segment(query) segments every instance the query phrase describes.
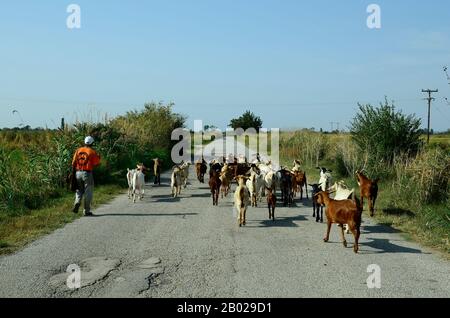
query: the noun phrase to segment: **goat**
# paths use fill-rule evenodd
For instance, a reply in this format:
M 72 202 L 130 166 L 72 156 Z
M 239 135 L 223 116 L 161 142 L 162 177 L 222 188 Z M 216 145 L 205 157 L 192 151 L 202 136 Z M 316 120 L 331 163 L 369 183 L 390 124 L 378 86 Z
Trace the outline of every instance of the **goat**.
M 250 176 L 246 182 L 246 185 L 250 194 L 251 202 L 252 207 L 257 207 L 257 195 L 256 182 L 257 174 L 253 171 L 252 171 Z
M 334 197 L 333 199 L 338 201 L 343 200 L 350 199 L 354 192 L 354 189 L 350 190 L 345 184 L 344 181 L 338 181 L 340 182 L 335 182 L 334 185 L 326 190 L 330 193 L 334 193 Z
M 292 169 L 293 172 L 300 171 L 301 171 L 301 165 L 300 160 L 294 160 L 293 165 L 295 166 Z
M 307 180 L 306 173 L 300 170 L 293 170 L 292 173 L 293 177 L 292 179 L 293 195 L 294 199 L 296 195 L 299 191 L 300 193 L 300 199 L 303 200 L 303 187 L 307 188 L 306 189 L 306 196 L 308 200 L 309 198 L 307 184 Z
M 229 192 L 231 188 L 232 172 L 229 168 L 229 166 L 226 162 L 222 168 L 220 175 L 221 187 L 221 198 L 227 197 Z
M 176 165 L 173 169 L 171 177 L 171 187 L 172 195 L 175 199 L 176 198 L 181 194 L 182 178 L 182 173 L 181 169 L 177 166 Z
M 271 189 L 276 195 L 276 183 L 277 177 L 275 172 L 271 171 L 265 175 L 264 180 L 265 187 Z
M 163 162 L 159 158 L 155 158 L 154 160 L 153 158 L 154 166 L 154 173 L 155 177 L 154 182 L 155 185 L 161 185 L 161 175 Z
M 312 198 L 313 208 L 313 217 L 316 217 L 316 222 L 322 222 L 323 224 L 323 205 L 319 204 L 317 201 L 317 194 L 322 191 L 319 184 L 310 184 L 313 190 Z
M 351 231 L 354 236 L 355 242 L 353 249 L 355 253 L 358 253 L 359 247 L 358 245 L 360 236 L 360 230 L 362 214 L 362 207 L 359 201 L 355 195 L 353 200 L 349 200 L 337 201 L 330 198 L 328 192 L 322 191 L 315 195 L 319 204 L 326 206 L 327 226 L 327 231 L 323 242 L 328 242 L 332 224 L 335 223 L 341 227 L 341 235 L 344 247 L 347 247 L 347 242 L 344 233 L 344 224 L 348 224 Z
M 136 197 L 139 196 L 139 199 L 142 200 L 145 194 L 145 188 L 144 190 L 145 184 L 145 176 L 143 170 L 147 170 L 143 164 L 138 164 L 135 173 L 133 174 L 132 183 L 133 202 L 136 203 Z
M 334 193 L 334 200 L 339 201 L 351 199 L 352 196 L 354 192 L 354 189 L 350 190 L 345 184 L 343 180 L 338 182 L 334 182 L 336 183 L 331 187 L 328 190 L 329 194 Z M 344 224 L 346 234 L 350 234 L 350 230 L 348 224 Z
M 273 193 L 273 189 L 269 188 L 266 188 L 267 192 L 267 200 L 269 212 L 269 219 L 275 221 L 275 211 L 277 199 L 275 194 Z
M 320 170 L 320 175 L 319 186 L 321 187 L 322 191 L 327 191 L 327 189 L 331 186 L 332 180 L 332 176 L 331 174 L 332 172 L 333 171 L 323 167 L 318 167 L 316 168 Z
M 283 169 L 278 172 L 280 176 L 280 186 L 282 194 L 282 198 L 284 206 L 288 206 L 291 207 L 293 203 L 292 179 L 292 173 L 287 170 Z
M 213 169 L 212 168 L 210 173 L 211 173 L 209 181 L 209 185 L 211 192 L 213 200 L 213 204 L 214 206 L 218 206 L 218 202 L 220 190 L 221 186 L 220 173 Z
M 239 227 L 245 226 L 246 224 L 246 214 L 247 208 L 250 203 L 248 190 L 245 184 L 247 179 L 247 177 L 243 176 L 238 176 L 236 179 L 237 183 L 238 181 L 238 186 L 236 190 L 234 195 L 234 199 L 235 207 L 238 213 L 238 221 Z
M 200 183 L 205 183 L 204 177 L 207 171 L 207 164 L 203 157 L 201 161 L 197 161 L 195 165 L 196 169 L 197 178 Z
M 131 199 L 133 194 L 133 184 L 134 174 L 136 173 L 136 169 L 130 170 L 131 169 L 127 169 L 127 173 L 128 191 L 128 198 Z
M 375 205 L 378 195 L 378 183 L 380 179 L 371 180 L 364 175 L 361 171 L 357 170 L 356 173 L 357 180 L 360 187 L 361 202 L 362 208 L 364 205 L 364 198 L 368 199 L 369 208 L 370 212 L 370 217 L 374 217 Z
M 186 190 L 188 181 L 189 175 L 189 171 L 191 163 L 189 162 L 185 162 L 180 166 L 181 172 L 182 183 L 184 188 L 185 188 Z

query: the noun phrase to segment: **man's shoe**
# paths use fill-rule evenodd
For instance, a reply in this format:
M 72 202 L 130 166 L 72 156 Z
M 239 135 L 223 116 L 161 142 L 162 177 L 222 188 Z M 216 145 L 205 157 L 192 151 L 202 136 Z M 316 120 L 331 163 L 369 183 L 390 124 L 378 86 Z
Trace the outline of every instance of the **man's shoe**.
M 88 217 L 91 217 L 95 215 L 91 212 L 85 212 L 84 215 Z
M 75 204 L 73 209 L 72 212 L 76 214 L 79 212 L 80 204 Z

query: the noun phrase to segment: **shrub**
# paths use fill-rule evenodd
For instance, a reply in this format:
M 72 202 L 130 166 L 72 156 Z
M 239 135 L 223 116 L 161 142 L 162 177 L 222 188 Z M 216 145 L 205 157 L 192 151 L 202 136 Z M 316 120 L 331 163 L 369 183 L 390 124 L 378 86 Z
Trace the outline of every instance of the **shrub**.
M 422 146 L 420 125 L 421 121 L 413 115 L 406 115 L 399 111 L 395 111 L 394 105 L 389 103 L 386 98 L 385 103 L 376 108 L 370 105 L 364 105 L 358 104 L 359 108 L 359 112 L 351 123 L 351 129 L 352 137 L 356 144 L 362 152 L 368 152 L 368 166 L 383 168 L 392 164 L 395 157 L 401 154 L 406 154 L 410 156 L 415 156 Z

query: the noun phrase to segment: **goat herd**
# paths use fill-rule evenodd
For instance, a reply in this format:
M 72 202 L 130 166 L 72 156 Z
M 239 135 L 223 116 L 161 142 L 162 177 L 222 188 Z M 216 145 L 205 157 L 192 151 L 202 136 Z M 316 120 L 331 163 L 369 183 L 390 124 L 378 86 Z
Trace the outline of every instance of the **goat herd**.
M 237 186 L 234 193 L 234 206 L 238 213 L 238 227 L 246 226 L 246 213 L 248 206 L 256 207 L 262 202 L 262 198 L 266 197 L 269 213 L 269 219 L 275 221 L 275 211 L 277 203 L 277 188 L 281 191 L 281 200 L 284 207 L 292 207 L 297 194 L 303 200 L 304 191 L 309 200 L 306 172 L 302 171 L 300 161 L 295 160 L 291 169 L 284 168 L 274 169 L 271 162 L 263 163 L 259 157 L 251 164 L 246 159 L 239 161 L 236 157 L 229 161 L 224 157 L 221 162 L 215 159 L 208 164 L 203 158 L 195 163 L 195 170 L 199 183 L 205 183 L 205 176 L 209 168 L 209 187 L 211 191 L 214 206 L 219 205 L 219 197 L 224 198 L 230 194 L 232 183 L 236 182 Z M 323 222 L 323 207 L 325 207 L 327 222 L 327 230 L 324 241 L 328 242 L 332 223 L 338 224 L 341 230 L 343 245 L 347 247 L 344 230 L 345 227 L 347 234 L 352 233 L 355 239 L 354 252 L 358 253 L 358 246 L 364 198 L 368 200 L 370 215 L 374 216 L 374 208 L 378 193 L 378 185 L 379 179 L 371 180 L 364 175 L 362 171 L 356 171 L 356 176 L 360 190 L 360 201 L 356 196 L 354 189 L 349 189 L 342 180 L 332 184 L 332 171 L 322 167 L 317 167 L 320 171 L 319 182 L 315 184 L 308 184 L 312 189 L 313 215 L 317 222 Z M 129 186 L 128 196 L 135 202 L 137 197 L 143 199 L 145 180 L 144 173 L 147 169 L 143 164 L 139 164 L 136 169 L 127 171 L 127 178 Z M 171 187 L 172 195 L 175 199 L 181 193 L 181 189 L 187 187 L 191 163 L 182 163 L 173 167 L 171 177 Z M 161 184 L 161 173 L 162 161 L 154 158 L 155 185 Z

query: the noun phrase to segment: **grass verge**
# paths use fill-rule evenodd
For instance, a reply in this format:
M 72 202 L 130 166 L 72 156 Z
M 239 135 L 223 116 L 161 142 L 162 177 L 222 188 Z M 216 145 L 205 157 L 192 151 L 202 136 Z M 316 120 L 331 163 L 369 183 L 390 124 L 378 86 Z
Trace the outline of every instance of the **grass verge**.
M 445 259 L 450 260 L 450 222 L 444 222 L 437 224 L 435 220 L 442 219 L 446 219 L 450 221 L 450 212 L 448 204 L 418 206 L 414 208 L 403 208 L 395 207 L 395 203 L 397 199 L 391 191 L 390 180 L 386 181 L 381 181 L 379 185 L 379 192 L 374 219 L 378 223 L 392 228 L 398 231 L 405 239 L 418 242 L 422 245 L 433 249 L 442 253 Z M 339 176 L 336 172 L 335 162 L 324 161 L 321 165 L 333 170 L 334 181 L 343 180 L 351 188 L 355 188 L 359 197 L 359 189 L 355 178 Z M 312 166 L 306 165 L 303 168 L 307 173 L 308 184 L 317 183 L 319 179 L 319 171 Z M 292 167 L 293 158 L 287 158 L 285 157 L 280 159 L 283 166 Z M 363 219 L 370 219 L 366 199 Z
M 83 213 L 75 214 L 71 212 L 74 199 L 74 194 L 69 193 L 61 198 L 52 200 L 44 207 L 40 209 L 30 211 L 24 214 L 16 216 L 9 216 L 0 214 L 0 255 L 4 255 L 13 253 L 42 236 L 48 234 L 61 227 L 81 217 Z M 94 197 L 94 208 L 111 200 L 124 190 L 116 185 L 108 185 L 106 186 L 99 186 L 95 188 Z

